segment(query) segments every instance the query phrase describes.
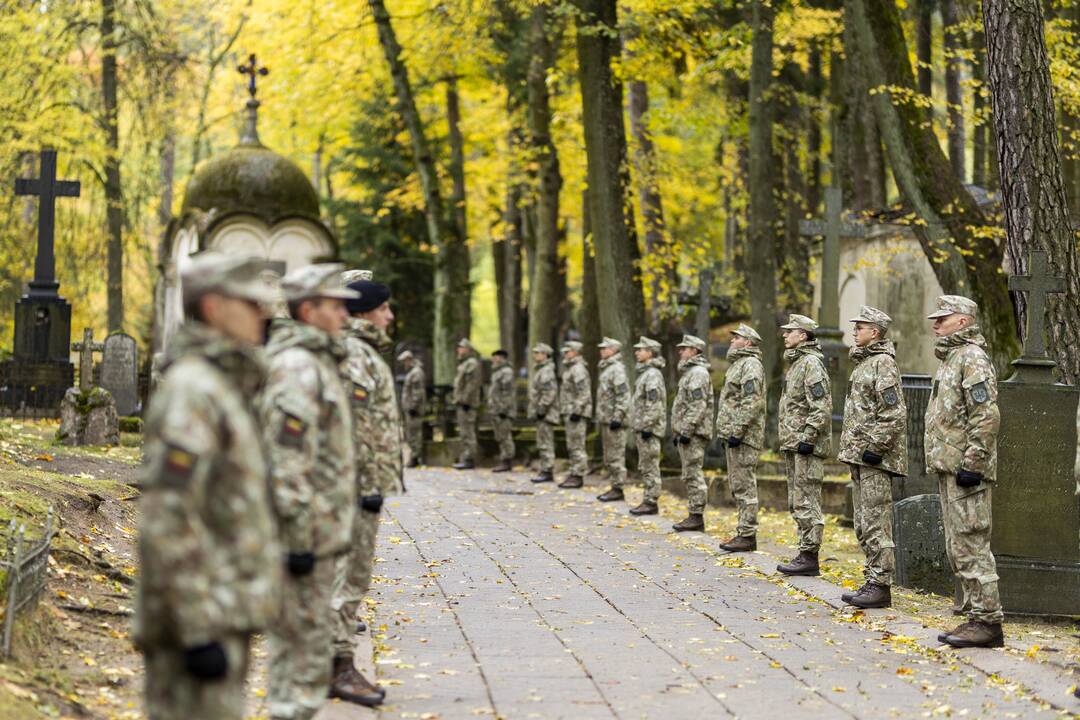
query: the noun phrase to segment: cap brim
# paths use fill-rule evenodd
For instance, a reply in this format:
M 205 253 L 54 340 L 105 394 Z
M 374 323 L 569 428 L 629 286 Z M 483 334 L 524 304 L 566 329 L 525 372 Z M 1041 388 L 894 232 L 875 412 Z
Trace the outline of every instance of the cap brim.
M 948 310 L 938 310 L 933 313 L 927 316 L 927 319 L 936 319 L 949 316 L 949 315 L 956 314 L 954 311 Z
M 282 297 L 271 289 L 264 286 L 249 286 L 243 287 L 233 288 L 226 292 L 224 291 L 220 294 L 239 299 L 257 303 L 263 305 L 275 304 Z
M 780 329 L 792 330 L 793 329 L 802 329 L 801 327 L 795 324 L 793 324 L 789 323 L 789 324 L 782 325 L 781 324 Z
M 361 293 L 350 289 L 345 288 L 341 289 L 322 290 L 315 293 L 310 297 L 316 297 L 345 300 L 358 299 L 362 297 Z

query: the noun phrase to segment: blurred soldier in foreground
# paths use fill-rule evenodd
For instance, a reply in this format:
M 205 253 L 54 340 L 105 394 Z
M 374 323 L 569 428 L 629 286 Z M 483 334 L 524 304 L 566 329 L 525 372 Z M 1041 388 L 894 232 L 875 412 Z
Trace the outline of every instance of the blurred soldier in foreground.
M 559 484 L 559 488 L 579 488 L 583 486 L 583 479 L 588 470 L 588 455 L 586 445 L 588 421 L 592 414 L 592 395 L 590 375 L 584 360 L 581 356 L 582 344 L 576 341 L 569 341 L 563 344 L 562 350 L 564 362 L 560 390 L 560 409 L 563 416 L 570 467 L 567 477 Z
M 407 350 L 399 355 L 397 359 L 407 371 L 404 380 L 401 402 L 404 418 L 405 438 L 410 451 L 408 467 L 415 467 L 421 464 L 423 455 L 423 420 L 426 409 L 426 379 L 422 362 Z
M 459 438 L 461 444 L 459 460 L 452 466 L 456 469 L 471 469 L 475 467 L 478 448 L 476 432 L 477 416 L 481 400 L 481 389 L 482 379 L 480 365 L 473 347 L 468 339 L 464 338 L 459 341 L 456 350 L 459 360 L 454 381 L 452 400 L 456 406 L 456 416 Z
M 624 500 L 623 488 L 626 477 L 626 426 L 630 407 L 631 395 L 621 354 L 622 343 L 617 340 L 605 337 L 599 345 L 600 352 L 599 373 L 596 403 L 595 418 L 601 432 L 604 466 L 610 482 L 609 490 L 597 497 L 603 502 Z
M 658 341 L 642 336 L 634 347 L 637 374 L 632 402 L 631 425 L 634 432 L 638 456 L 638 470 L 644 485 L 644 495 L 642 503 L 628 511 L 634 515 L 658 515 L 658 501 L 661 491 L 660 463 L 662 438 L 665 432 L 667 407 L 667 397 L 663 369 L 666 363 L 661 354 L 662 347 Z
M 536 421 L 536 445 L 539 458 L 539 474 L 532 479 L 533 483 L 550 482 L 554 480 L 554 462 L 555 458 L 554 427 L 559 421 L 557 400 L 559 391 L 554 364 L 551 358 L 554 349 L 544 343 L 539 343 L 533 347 L 534 368 L 529 379 L 529 416 Z
M 516 450 L 513 437 L 513 419 L 516 414 L 515 382 L 514 371 L 508 362 L 509 354 L 504 350 L 500 349 L 492 353 L 492 370 L 487 408 L 499 448 L 499 462 L 492 472 L 506 472 L 512 470 Z
M 709 363 L 705 353 L 707 347 L 705 341 L 692 335 L 684 335 L 682 342 L 678 344 L 680 377 L 677 393 L 672 405 L 671 416 L 673 439 L 680 454 L 682 479 L 687 489 L 688 516 L 672 526 L 677 532 L 690 531 L 705 532 L 704 513 L 707 500 L 708 486 L 703 474 L 703 466 L 705 450 L 712 437 L 713 425 L 713 389 Z
M 207 252 L 195 256 L 183 275 L 184 303 L 187 320 L 170 344 L 162 365 L 164 372 L 146 417 L 143 487 L 140 503 L 139 564 L 140 568 L 133 639 L 145 657 L 145 702 L 150 720 L 241 719 L 245 716 L 244 692 L 252 634 L 267 631 L 277 615 L 282 569 L 260 432 L 252 401 L 265 380 L 265 368 L 254 349 L 263 342 L 264 305 L 272 301 L 272 291 L 259 277 L 262 261 Z

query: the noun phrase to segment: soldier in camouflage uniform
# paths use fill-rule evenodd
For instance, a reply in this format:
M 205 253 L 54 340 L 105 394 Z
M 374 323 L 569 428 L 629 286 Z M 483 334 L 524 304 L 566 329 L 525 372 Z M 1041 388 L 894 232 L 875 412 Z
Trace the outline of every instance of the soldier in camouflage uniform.
M 807 316 L 790 315 L 789 323 L 782 326 L 785 348 L 785 357 L 789 365 L 779 406 L 779 441 L 786 465 L 790 511 L 797 525 L 799 541 L 799 553 L 792 561 L 778 565 L 777 570 L 788 575 L 820 575 L 819 554 L 824 525 L 821 503 L 824 461 L 831 449 L 832 415 L 831 384 L 824 362 L 824 356 L 814 335 L 818 324 Z
M 553 349 L 545 343 L 539 343 L 532 348 L 534 365 L 529 381 L 529 416 L 536 421 L 536 446 L 539 458 L 539 474 L 531 479 L 533 483 L 552 482 L 554 478 L 555 444 L 554 439 L 554 427 L 559 421 L 558 406 L 557 402 L 559 390 L 554 364 L 552 360 Z
M 935 354 L 940 361 L 925 418 L 925 453 L 927 470 L 937 475 L 943 514 L 947 553 L 954 573 L 959 577 L 968 621 L 938 639 L 956 647 L 999 647 L 1003 645 L 1002 618 L 995 559 L 990 549 L 992 487 L 996 477 L 999 418 L 996 371 L 986 352 L 986 342 L 976 323 L 977 303 L 958 295 L 939 296 L 936 311 L 930 315 L 936 337 Z
M 624 500 L 623 486 L 626 476 L 626 426 L 630 407 L 631 395 L 621 354 L 622 342 L 606 336 L 599 345 L 600 352 L 599 373 L 595 412 L 595 419 L 601 431 L 604 465 L 611 484 L 609 490 L 597 497 L 603 502 Z
M 245 712 L 244 686 L 252 634 L 266 631 L 277 615 L 282 568 L 259 427 L 251 402 L 266 377 L 255 346 L 262 343 L 265 316 L 260 305 L 271 300 L 271 289 L 258 279 L 263 262 L 206 251 L 193 259 L 183 276 L 184 303 L 188 319 L 171 342 L 162 363 L 164 374 L 147 413 L 138 548 L 140 568 L 133 639 L 145 657 L 145 707 L 150 720 L 243 719 Z
M 675 531 L 705 531 L 704 512 L 708 495 L 708 485 L 703 473 L 704 452 L 712 438 L 714 397 L 709 362 L 706 354 L 707 346 L 704 340 L 691 335 L 684 335 L 682 342 L 677 345 L 680 357 L 679 367 L 680 377 L 677 394 L 672 406 L 671 419 L 673 438 L 679 452 L 681 463 L 681 475 L 687 490 L 688 516 L 672 526 Z
M 507 472 L 512 470 L 516 451 L 513 435 L 513 419 L 516 414 L 515 381 L 514 369 L 509 365 L 509 354 L 504 350 L 500 349 L 492 353 L 492 371 L 488 396 L 487 410 L 491 420 L 495 437 L 499 447 L 499 462 L 492 472 Z
M 643 502 L 628 511 L 633 515 L 658 515 L 658 501 L 661 490 L 660 461 L 661 455 L 661 440 L 665 431 L 667 415 L 667 396 L 663 369 L 666 363 L 661 353 L 663 347 L 655 340 L 642 336 L 634 347 L 637 376 L 632 400 L 631 425 L 634 433 L 638 456 L 638 471 L 644 485 Z
M 271 468 L 270 480 L 287 566 L 281 619 L 272 627 L 268 637 L 268 695 L 270 715 L 274 720 L 306 720 L 314 716 L 327 697 L 330 688 L 336 615 L 331 607 L 337 560 L 349 549 L 356 505 L 355 464 L 351 399 L 346 393 L 340 365 L 348 356 L 340 337 L 347 316 L 344 300 L 357 298 L 357 293 L 342 286 L 341 264 L 315 264 L 289 272 L 280 285 L 292 318 L 275 321 L 267 348 L 270 375 L 262 398 L 262 420 Z
M 426 379 L 422 362 L 406 349 L 397 358 L 406 369 L 401 398 L 402 411 L 404 415 L 404 425 L 406 442 L 410 452 L 408 467 L 417 467 L 421 462 L 423 450 L 423 420 L 426 410 Z
M 761 341 L 760 335 L 750 326 L 741 323 L 733 333 L 727 357 L 730 363 L 719 398 L 716 425 L 716 436 L 726 440 L 727 475 L 738 510 L 738 523 L 735 536 L 720 544 L 720 548 L 729 552 L 743 552 L 756 550 L 756 535 L 758 524 L 758 495 L 755 471 L 764 442 L 764 430 L 766 407 L 766 387 L 761 352 L 758 346 Z
M 461 447 L 459 460 L 453 467 L 460 470 L 475 468 L 478 450 L 478 445 L 476 432 L 477 416 L 481 400 L 482 375 L 479 361 L 472 345 L 468 339 L 463 338 L 459 342 L 456 349 L 459 360 L 455 375 L 452 400 L 457 407 L 456 418 Z
M 854 344 L 849 353 L 854 367 L 849 380 L 838 459 L 850 466 L 853 488 L 855 533 L 866 558 L 864 569 L 865 584 L 856 592 L 842 594 L 843 601 L 862 608 L 891 607 L 891 588 L 895 564 L 892 525 L 892 477 L 907 474 L 907 415 L 893 343 L 883 337 L 892 321 L 883 311 L 863 305 L 857 317 L 850 321 L 855 323 Z
M 567 477 L 559 484 L 559 488 L 579 488 L 583 486 L 583 479 L 588 470 L 588 456 L 586 444 L 588 429 L 588 420 L 592 414 L 592 392 L 590 375 L 584 359 L 581 355 L 582 343 L 575 341 L 568 341 L 562 346 L 563 362 L 563 370 L 559 396 L 560 408 L 563 417 L 570 465 Z

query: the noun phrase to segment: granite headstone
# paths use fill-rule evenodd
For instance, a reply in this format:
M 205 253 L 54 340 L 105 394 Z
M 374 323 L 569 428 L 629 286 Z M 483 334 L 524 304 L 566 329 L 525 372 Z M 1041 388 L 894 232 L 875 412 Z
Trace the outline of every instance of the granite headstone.
M 138 360 L 137 344 L 131 336 L 124 333 L 114 333 L 105 338 L 100 376 L 100 385 L 111 393 L 115 401 L 117 413 L 121 416 L 135 415 L 139 410 L 138 380 L 137 376 Z
M 940 498 L 938 494 L 923 494 L 904 498 L 893 503 L 894 537 L 896 560 L 896 583 L 902 586 L 945 595 L 952 595 L 954 586 L 953 574 L 947 559 Z

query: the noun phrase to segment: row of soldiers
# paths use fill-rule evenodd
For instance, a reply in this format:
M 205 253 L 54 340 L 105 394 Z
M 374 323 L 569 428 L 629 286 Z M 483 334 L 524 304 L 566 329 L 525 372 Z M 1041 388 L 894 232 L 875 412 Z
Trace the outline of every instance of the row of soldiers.
M 317 264 L 291 271 L 275 286 L 261 261 L 206 252 L 194 257 L 182 275 L 185 324 L 170 342 L 163 374 L 146 417 L 139 552 L 141 570 L 133 638 L 145 657 L 146 711 L 151 720 L 228 719 L 245 717 L 245 685 L 253 636 L 265 632 L 269 658 L 267 700 L 273 720 L 309 720 L 330 696 L 369 707 L 382 703 L 385 693 L 356 670 L 353 654 L 355 635 L 365 628 L 357 612 L 371 582 L 379 515 L 385 497 L 404 491 L 402 430 L 392 371 L 380 355 L 391 345 L 386 332 L 393 320 L 389 289 L 364 271 L 347 271 L 338 263 Z
M 957 647 L 1003 645 L 1002 616 L 994 557 L 990 551 L 990 513 L 999 420 L 995 372 L 976 321 L 977 307 L 969 298 L 942 295 L 932 318 L 939 364 L 926 417 L 926 467 L 938 477 L 948 556 L 962 587 L 962 601 L 955 611 L 968 620 L 938 638 Z M 668 423 L 661 343 L 644 336 L 634 346 L 637 376 L 631 392 L 617 339 L 601 341 L 597 397 L 593 403 L 590 376 L 578 341 L 562 345 L 562 375 L 556 376 L 552 347 L 542 343 L 532 347 L 534 366 L 529 385 L 529 417 L 535 422 L 539 468 L 533 483 L 554 481 L 554 427 L 563 422 L 570 467 L 560 488 L 581 488 L 588 466 L 586 439 L 590 418 L 601 432 L 604 467 L 611 485 L 597 500 L 608 502 L 624 500 L 626 433 L 633 433 L 644 491 L 643 501 L 628 511 L 635 516 L 659 513 L 661 441 Z M 708 485 L 702 469 L 707 446 L 717 437 L 725 444 L 729 483 L 739 512 L 735 534 L 719 546 L 726 552 L 756 551 L 758 522 L 757 463 L 764 447 L 767 388 L 758 331 L 742 323 L 732 334 L 724 385 L 715 399 L 705 340 L 686 334 L 679 344 L 679 385 L 670 409 L 672 439 L 680 458 L 682 480 L 687 490 L 688 516 L 673 525 L 675 531 L 704 531 Z M 907 474 L 907 415 L 893 343 L 886 336 L 892 320 L 882 311 L 864 305 L 854 322 L 853 370 L 850 377 L 837 459 L 849 466 L 854 492 L 855 534 L 866 557 L 863 587 L 841 596 L 844 602 L 863 608 L 890 607 L 896 557 L 892 533 L 892 478 Z M 821 500 L 825 460 L 832 451 L 832 388 L 813 319 L 795 313 L 781 329 L 788 364 L 778 409 L 779 445 L 787 475 L 789 508 L 798 532 L 798 555 L 776 567 L 783 575 L 819 575 L 824 523 Z M 475 414 L 479 399 L 479 369 L 474 357 L 470 366 L 459 365 L 459 377 L 474 378 L 468 394 L 455 391 L 460 432 L 467 448 L 456 468 L 472 468 L 475 451 Z M 510 438 L 507 410 L 512 404 L 513 376 L 503 361 L 498 367 L 491 394 L 502 426 L 496 425 L 496 435 Z M 500 455 L 499 471 L 512 466 L 512 437 Z M 460 345 L 463 358 L 472 348 Z

